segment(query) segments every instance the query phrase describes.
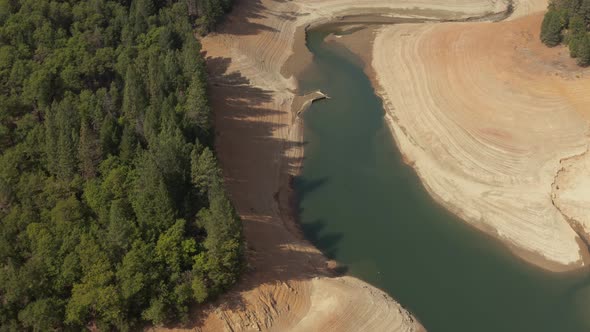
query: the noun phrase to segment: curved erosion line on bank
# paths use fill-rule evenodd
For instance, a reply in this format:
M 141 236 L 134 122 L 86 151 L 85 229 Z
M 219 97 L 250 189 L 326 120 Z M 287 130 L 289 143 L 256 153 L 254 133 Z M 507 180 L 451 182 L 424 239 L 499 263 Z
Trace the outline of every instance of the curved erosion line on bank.
M 478 16 L 459 19 L 452 19 L 442 20 L 430 18 L 414 18 L 374 15 L 351 15 L 339 16 L 332 20 L 325 21 L 321 20 L 307 24 L 304 28 L 305 42 L 307 45 L 307 38 L 309 31 L 329 26 L 348 26 L 357 24 L 361 24 L 365 27 L 370 25 L 377 26 L 405 23 L 424 23 L 431 22 L 435 23 L 466 22 L 498 22 L 509 18 L 513 11 L 513 0 L 509 1 L 505 10 L 498 12 Z M 291 106 L 291 112 L 295 111 L 297 118 L 299 118 L 303 112 L 307 110 L 312 103 L 318 100 L 330 99 L 319 90 L 303 95 L 296 95 Z M 405 309 L 403 310 L 413 323 L 412 314 Z M 303 234 L 300 228 L 300 224 L 297 223 L 298 234 Z M 292 181 L 293 177 L 290 177 L 289 185 L 292 191 Z M 293 53 L 290 57 L 297 57 L 298 53 Z M 378 97 L 382 99 L 380 95 L 375 91 Z M 294 218 L 298 220 L 298 215 Z M 302 104 L 300 100 L 304 100 Z
M 371 26 L 378 26 L 399 24 L 406 23 L 448 23 L 471 22 L 500 22 L 509 18 L 514 13 L 514 0 L 509 0 L 505 2 L 506 4 L 506 9 L 501 11 L 481 15 L 455 19 L 441 19 L 425 17 L 417 18 L 418 17 L 397 16 L 393 13 L 391 16 L 375 14 L 362 14 L 363 8 L 358 9 L 359 14 L 336 15 L 331 18 L 321 18 L 304 26 L 303 30 L 305 46 L 307 43 L 307 35 L 310 30 L 316 29 L 328 26 L 346 26 L 358 24 L 364 27 Z M 329 97 L 324 95 L 320 90 L 302 95 L 299 94 L 295 95 L 290 111 L 296 110 L 297 117 L 306 110 L 313 102 L 323 99 L 329 99 Z M 287 75 L 292 73 L 284 70 L 285 65 L 293 58 L 299 56 L 295 51 L 285 62 L 281 68 L 281 72 Z M 313 94 L 318 92 L 321 96 L 314 99 Z M 299 73 L 294 74 L 297 77 Z M 306 45 L 306 52 L 308 50 Z
M 534 25 L 533 29 L 529 22 L 535 22 L 540 15 L 537 14 L 518 21 L 502 23 L 495 28 L 491 27 L 495 25 L 479 25 L 474 28 L 476 32 L 469 34 L 460 31 L 470 31 L 461 25 L 446 26 L 442 31 L 433 27 L 433 25 L 425 25 L 421 27 L 424 28 L 414 35 L 413 39 L 418 38 L 417 36 L 421 36 L 420 43 L 409 43 L 407 49 L 401 52 L 402 55 L 405 52 L 410 55 L 402 61 L 395 64 L 387 60 L 387 52 L 404 45 L 404 42 L 394 43 L 387 51 L 383 51 L 377 63 L 373 62 L 373 66 L 384 69 L 386 66 L 392 66 L 389 72 L 386 72 L 378 80 L 373 81 L 376 91 L 386 106 L 388 123 L 394 133 L 396 143 L 404 155 L 407 153 L 409 158 L 406 159 L 415 164 L 418 161 L 415 167 L 426 188 L 437 201 L 469 224 L 495 236 L 494 237 L 501 239 L 519 258 L 524 258 L 524 261 L 551 271 L 563 271 L 577 269 L 587 263 L 587 246 L 580 242 L 585 237 L 580 233 L 580 227 L 573 225 L 567 217 L 568 212 L 560 211 L 549 204 L 550 203 L 551 180 L 553 179 L 558 169 L 554 167 L 554 164 L 561 163 L 559 160 L 568 159 L 568 156 L 577 155 L 582 147 L 578 148 L 579 145 L 586 145 L 587 135 L 580 137 L 571 145 L 571 139 L 568 141 L 570 145 L 564 145 L 566 141 L 548 147 L 549 152 L 540 151 L 535 145 L 523 140 L 524 144 L 519 143 L 513 145 L 508 144 L 509 141 L 503 141 L 508 147 L 525 148 L 526 147 L 531 154 L 540 153 L 540 158 L 546 158 L 537 166 L 536 160 L 527 156 L 520 156 L 516 154 L 508 153 L 507 158 L 523 158 L 516 161 L 523 164 L 514 165 L 521 166 L 527 164 L 527 167 L 523 169 L 531 171 L 531 176 L 540 177 L 540 187 L 546 188 L 538 191 L 536 186 L 529 188 L 532 194 L 530 201 L 525 202 L 519 207 L 517 203 L 515 206 L 524 210 L 537 207 L 541 211 L 547 210 L 552 215 L 542 218 L 539 216 L 538 222 L 533 220 L 536 214 L 533 213 L 524 216 L 524 212 L 520 214 L 515 213 L 514 216 L 523 218 L 523 224 L 514 224 L 514 228 L 510 229 L 506 225 L 508 223 L 502 221 L 495 225 L 499 216 L 502 217 L 504 212 L 500 211 L 486 210 L 484 204 L 478 203 L 470 205 L 466 203 L 465 208 L 469 209 L 464 211 L 462 206 L 456 203 L 461 201 L 461 197 L 468 197 L 464 195 L 474 193 L 474 195 L 479 194 L 479 189 L 484 188 L 484 193 L 486 190 L 491 191 L 497 188 L 501 194 L 504 189 L 507 195 L 499 195 L 500 199 L 505 201 L 511 197 L 514 197 L 509 195 L 515 192 L 519 192 L 519 187 L 510 187 L 510 183 L 503 183 L 506 180 L 498 180 L 498 182 L 487 182 L 484 177 L 480 187 L 475 187 L 475 190 L 469 191 L 471 187 L 461 187 L 462 185 L 470 185 L 471 181 L 477 181 L 477 178 L 465 182 L 451 183 L 453 186 L 456 186 L 464 192 L 462 194 L 448 194 L 441 185 L 451 181 L 464 173 L 450 167 L 448 163 L 446 164 L 435 156 L 437 153 L 444 155 L 446 153 L 466 153 L 467 162 L 485 162 L 485 159 L 477 159 L 477 154 L 470 155 L 476 146 L 465 146 L 472 149 L 449 149 L 453 147 L 452 144 L 461 145 L 461 142 L 456 141 L 465 135 L 450 136 L 444 131 L 437 133 L 448 140 L 438 148 L 426 148 L 422 145 L 429 140 L 425 139 L 424 131 L 432 126 L 417 126 L 409 118 L 413 112 L 426 111 L 427 106 L 442 101 L 440 108 L 434 108 L 432 114 L 426 116 L 433 116 L 437 118 L 433 120 L 441 120 L 444 126 L 445 121 L 457 121 L 456 125 L 448 127 L 466 132 L 466 135 L 474 134 L 479 128 L 478 126 L 470 126 L 469 119 L 474 119 L 469 117 L 460 118 L 464 115 L 457 111 L 455 115 L 449 105 L 457 107 L 457 104 L 445 103 L 446 96 L 442 91 L 445 91 L 445 83 L 440 82 L 448 82 L 444 80 L 457 79 L 456 76 L 461 74 L 461 67 L 452 67 L 451 65 L 465 65 L 463 69 L 474 69 L 473 64 L 481 63 L 481 59 L 485 59 L 485 57 L 480 57 L 480 60 L 465 61 L 458 59 L 458 62 L 449 62 L 449 67 L 444 67 L 448 71 L 442 70 L 442 74 L 432 69 L 448 62 L 448 57 L 453 57 L 455 54 L 451 51 L 440 53 L 444 60 L 432 61 L 430 58 L 433 54 L 424 50 L 430 47 L 440 47 L 440 43 L 432 42 L 434 40 L 441 40 L 440 38 L 451 38 L 444 42 L 448 42 L 448 40 L 454 41 L 457 37 L 463 42 L 460 47 L 465 47 L 464 57 L 477 56 L 482 54 L 474 51 L 477 47 L 481 47 L 483 45 L 471 43 L 469 38 L 486 36 L 481 34 L 482 31 L 488 32 L 498 30 L 499 36 L 510 37 L 507 40 L 512 40 L 511 42 L 498 44 L 496 39 L 489 42 L 496 42 L 495 46 L 508 47 L 513 50 L 513 42 L 519 38 L 512 40 L 510 36 L 515 36 L 517 32 L 530 34 L 530 37 L 535 38 L 535 29 L 540 25 Z M 410 74 L 402 75 L 400 79 L 414 79 L 425 72 L 434 73 L 425 78 L 417 94 L 406 98 L 404 96 L 391 91 L 396 90 L 392 88 L 392 82 L 395 82 L 395 75 L 403 72 L 406 69 L 401 66 L 416 57 L 424 57 L 421 62 L 407 70 Z M 558 239 L 561 229 L 566 229 L 564 232 L 572 235 L 572 244 L 564 247 L 573 250 L 565 252 L 581 256 L 576 260 L 562 260 L 560 256 L 554 255 L 555 252 L 560 253 L 565 251 L 555 251 L 556 246 L 559 250 L 564 248 L 563 244 L 555 246 L 544 252 L 538 243 L 545 244 L 542 241 L 535 242 L 539 238 L 549 234 L 549 236 L 555 236 L 553 239 Z M 388 43 L 387 40 L 402 35 L 412 30 L 411 26 L 387 30 L 385 27 L 383 31 L 388 33 L 383 33 L 380 36 L 382 38 L 376 43 L 375 51 Z M 539 75 L 527 76 L 538 67 L 525 66 L 522 70 L 514 69 L 515 73 L 507 76 L 519 82 L 522 80 L 521 74 L 526 78 L 534 77 L 547 84 L 545 77 L 546 71 L 544 67 Z M 580 116 L 575 111 L 579 109 L 575 107 L 562 107 L 555 110 L 568 117 L 570 122 Z M 546 49 L 544 47 L 539 47 L 540 42 L 537 41 L 521 46 L 528 51 L 530 46 L 534 52 L 539 52 L 540 56 L 551 54 L 555 56 L 555 52 L 544 53 Z M 506 176 L 510 176 L 516 182 L 522 181 L 525 185 L 531 181 L 524 177 L 520 170 L 511 173 L 507 171 Z M 557 126 L 555 130 L 545 132 L 545 135 L 549 141 L 563 136 L 562 134 L 555 134 L 562 128 L 562 131 L 569 127 Z M 532 122 L 529 127 L 508 126 L 508 135 L 512 130 L 527 129 L 521 132 L 527 133 L 532 131 L 539 122 Z M 571 84 L 572 89 L 575 86 L 571 83 L 563 83 L 569 80 L 559 81 L 557 79 L 549 81 L 550 85 L 555 84 L 555 90 L 566 89 L 569 85 L 564 86 L 564 84 Z M 476 212 L 475 217 L 473 211 L 478 206 L 484 210 L 479 210 L 490 213 L 486 216 L 486 222 L 480 222 Z M 481 102 L 485 99 L 478 100 L 478 96 L 473 90 L 470 95 L 468 90 L 464 96 L 471 97 L 470 102 L 481 107 Z M 508 108 L 511 113 L 501 113 L 498 116 L 515 116 L 512 121 L 521 122 L 524 118 L 514 113 L 516 110 Z M 544 115 L 543 111 L 547 112 L 547 107 L 538 107 L 538 117 L 545 116 L 542 119 L 552 119 L 551 115 Z M 424 100 L 417 100 L 419 93 L 427 93 L 430 88 L 434 90 L 434 94 L 425 96 L 428 97 Z M 534 83 L 532 88 L 529 89 L 518 88 L 518 86 L 512 86 L 518 91 L 522 90 L 522 96 L 530 96 L 530 90 L 536 86 Z M 493 76 L 483 76 L 490 79 L 491 84 L 501 83 L 505 81 L 497 78 L 494 73 Z M 506 53 L 506 49 L 498 51 L 507 58 L 523 56 L 520 54 Z M 552 77 L 560 73 L 565 75 L 569 72 L 562 72 L 552 66 L 550 71 Z M 570 100 L 560 95 L 558 96 L 561 103 L 570 105 Z M 531 104 L 532 106 L 528 108 L 525 107 L 525 115 L 527 110 L 530 114 L 531 110 L 537 110 L 536 108 L 539 105 Z M 498 64 L 503 64 L 510 61 L 495 61 L 491 68 L 497 67 Z M 544 100 L 556 92 L 551 88 L 548 95 L 541 95 Z M 393 98 L 399 109 L 397 110 L 393 107 L 393 104 L 386 99 Z M 542 194 L 543 205 L 539 207 L 536 200 Z M 387 91 L 379 86 L 380 81 L 385 81 Z M 498 128 L 499 121 L 490 124 L 490 128 Z M 451 162 L 459 162 L 459 165 L 463 166 L 460 158 L 453 158 Z M 456 89 L 459 85 L 449 86 L 450 91 L 454 88 L 455 95 L 459 90 Z M 450 111 L 448 120 L 443 116 L 446 111 Z M 498 167 L 499 165 L 492 163 L 489 170 L 495 170 L 493 167 Z M 502 90 L 497 90 L 500 93 L 493 96 L 505 96 Z M 466 173 L 469 176 L 475 176 L 482 173 Z M 524 228 L 530 227 L 529 233 L 522 232 Z M 578 87 L 586 82 L 585 80 L 579 80 Z M 490 201 L 490 204 L 499 204 L 502 201 Z M 520 237 L 514 235 L 511 231 L 521 232 L 519 235 Z M 453 49 L 458 46 L 451 43 L 449 49 Z M 584 225 L 588 232 L 588 221 L 584 221 Z M 529 57 L 519 63 L 532 61 Z M 522 102 L 522 99 L 514 98 L 514 102 Z M 490 104 L 493 107 L 498 107 L 499 103 Z M 538 229 L 545 227 L 545 230 L 537 233 Z M 477 48 L 484 51 L 491 51 L 486 48 Z M 442 180 L 433 179 L 438 176 L 442 176 Z M 498 76 L 506 73 L 499 70 Z M 513 205 L 506 205 L 506 208 L 512 208 Z M 533 233 L 531 237 L 527 237 L 527 234 Z M 474 140 L 485 137 L 475 137 Z M 465 168 L 472 164 L 465 164 Z M 573 134 L 565 137 L 574 137 Z M 573 105 L 578 105 L 572 100 Z M 490 146 L 492 149 L 495 145 L 492 144 Z M 434 168 L 440 168 L 440 172 Z M 480 88 L 487 85 L 480 85 Z M 463 74 L 468 74 L 468 72 L 463 72 Z M 406 109 L 410 111 L 400 111 Z M 485 118 L 486 113 L 482 113 Z M 516 135 L 516 140 L 520 138 Z M 578 202 L 585 200 L 582 198 Z M 550 219 L 550 224 L 546 220 Z M 564 66 L 558 63 L 558 66 Z M 415 51 L 419 49 L 423 51 Z M 581 76 L 585 76 L 584 72 Z M 506 76 L 502 76 L 503 80 Z M 401 116 L 402 119 L 396 117 Z M 575 131 L 577 133 L 582 130 Z M 452 72 L 452 75 L 447 73 Z M 526 195 L 526 192 L 521 193 Z M 583 194 L 588 197 L 588 194 Z M 556 217 L 553 217 L 554 212 Z M 506 219 L 512 221 L 513 219 Z M 521 220 L 514 220 L 516 222 Z M 559 241 L 553 243 L 560 243 Z M 485 201 L 485 197 L 482 198 Z
M 406 23 L 451 23 L 474 22 L 500 22 L 510 18 L 514 11 L 514 0 L 508 0 L 504 10 L 487 14 L 456 19 L 416 18 L 411 18 L 404 16 L 387 16 L 375 14 L 362 14 L 363 8 L 358 8 L 360 14 L 336 15 L 330 19 L 322 18 L 305 25 L 303 29 L 304 35 L 305 51 L 309 52 L 307 45 L 307 38 L 310 30 L 322 28 L 328 26 L 349 26 L 359 24 L 365 28 L 369 26 L 375 26 L 392 25 Z M 295 94 L 290 109 L 292 114 L 295 114 L 295 121 L 301 121 L 300 116 L 316 101 L 330 98 L 319 90 L 301 95 Z M 281 208 L 282 202 L 277 200 L 281 211 L 292 211 L 289 216 L 294 219 L 297 236 L 303 236 L 296 210 L 293 206 L 294 198 L 293 177 L 300 174 L 302 165 L 294 172 L 290 174 L 288 182 L 289 192 L 287 201 L 290 208 Z M 456 215 L 470 226 L 478 229 L 483 232 L 496 234 L 495 238 L 501 238 L 494 230 L 484 229 L 478 225 L 474 225 L 465 221 L 457 211 L 443 201 L 422 181 L 427 190 L 437 203 Z M 396 147 L 402 155 L 405 163 L 414 168 L 413 163 L 408 162 L 397 141 L 395 132 L 391 125 L 391 121 L 396 122 L 397 118 L 384 109 L 384 119 L 394 140 Z M 380 91 L 378 84 L 375 80 L 370 79 L 377 97 L 382 101 L 383 105 L 390 104 Z M 298 52 L 294 52 L 283 65 L 287 64 L 291 58 L 299 56 Z M 366 69 L 371 67 L 371 63 L 365 63 Z M 302 132 L 299 139 L 303 141 Z M 417 174 L 419 179 L 423 180 L 421 176 Z M 590 248 L 590 244 L 585 242 Z M 298 87 L 296 91 L 300 92 Z M 299 71 L 295 76 L 299 75 Z
M 558 179 L 562 173 L 566 171 L 566 166 L 564 166 L 564 162 L 577 159 L 586 157 L 590 151 L 590 144 L 584 152 L 563 158 L 558 162 L 562 167 L 556 172 L 555 176 L 551 185 L 551 201 L 554 207 L 555 207 L 578 236 L 581 242 L 581 248 L 584 244 L 586 251 L 586 255 L 590 255 L 590 236 L 585 229 L 583 221 L 578 220 L 573 216 L 568 215 L 560 205 L 556 202 L 557 196 L 557 191 L 560 189 L 557 183 Z
M 345 330 L 358 330 L 368 327 L 360 323 L 367 318 L 391 322 L 391 309 L 402 314 L 393 320 L 407 322 L 398 326 L 401 331 L 422 329 L 416 321 L 403 314 L 398 304 L 386 294 L 353 277 L 335 277 L 325 268 L 290 255 L 279 266 L 272 256 L 283 257 L 286 250 L 314 255 L 317 250 L 304 240 L 293 221 L 289 204 L 292 194 L 288 180 L 300 170 L 301 163 L 298 150 L 303 150 L 300 120 L 295 113 L 299 111 L 292 102 L 295 96 L 292 75 L 277 75 L 278 71 L 283 72 L 286 63 L 302 50 L 295 46 L 305 44 L 305 31 L 299 40 L 296 30 L 303 30 L 329 22 L 341 22 L 347 19 L 360 20 L 365 9 L 351 6 L 352 10 L 342 10 L 342 5 L 333 11 L 349 15 L 333 16 L 308 8 L 303 4 L 281 2 L 273 3 L 259 2 L 265 15 L 260 15 L 259 7 L 254 10 L 255 23 L 242 20 L 243 25 L 231 31 L 208 37 L 203 49 L 211 61 L 215 61 L 222 71 L 210 76 L 219 84 L 212 87 L 217 93 L 212 94 L 212 101 L 216 106 L 217 127 L 221 135 L 217 140 L 220 159 L 232 198 L 244 222 L 249 245 L 256 246 L 247 258 L 253 267 L 233 293 L 243 303 L 239 307 L 227 306 L 217 312 L 209 311 L 205 325 L 240 330 L 255 326 L 259 329 L 275 329 L 290 330 L 301 326 L 302 319 L 313 317 L 319 325 L 308 325 L 325 327 L 328 321 L 318 318 L 317 308 L 330 298 L 314 296 L 325 284 L 340 285 L 341 294 L 331 298 L 339 304 L 349 301 L 346 295 L 360 297 L 371 308 L 377 304 L 370 297 L 385 298 L 391 306 L 369 310 L 370 317 L 362 317 L 349 313 L 342 306 L 330 307 L 335 313 L 332 317 L 341 316 L 346 320 L 339 326 Z M 235 163 L 246 164 L 254 161 L 260 166 L 260 159 L 275 166 L 258 167 L 257 172 L 267 174 L 265 179 L 250 178 L 243 166 L 236 167 Z M 316 272 L 306 274 L 306 279 L 298 280 L 287 277 L 279 270 L 294 264 Z M 451 8 L 465 7 L 466 11 L 451 16 L 464 16 L 468 13 L 483 12 L 480 8 L 496 8 L 500 6 L 480 3 L 474 5 L 462 3 Z M 433 20 L 434 15 L 412 15 L 414 22 L 427 21 L 443 22 L 450 12 L 446 12 L 444 16 Z M 280 149 L 264 152 L 259 151 L 267 148 L 263 144 L 282 141 Z M 275 122 L 279 125 L 269 134 L 252 128 L 266 127 Z M 250 160 L 239 151 L 254 148 L 256 159 Z M 273 226 L 271 238 L 264 236 L 266 225 Z M 236 140 L 228 138 L 232 128 L 237 130 L 234 135 L 243 135 Z M 253 4 L 242 5 L 242 10 L 251 13 Z M 257 183 L 257 189 L 248 192 L 248 183 Z M 267 274 L 262 281 L 253 283 L 260 273 Z M 235 108 L 247 108 L 251 113 L 236 112 Z M 266 187 L 272 188 L 271 201 L 266 198 L 269 191 Z M 292 52 L 283 58 L 286 45 Z M 246 192 L 259 198 L 253 200 L 244 195 Z M 374 24 L 389 24 L 381 18 Z M 286 14 L 293 19 L 276 19 Z M 395 19 L 398 24 L 408 16 Z M 440 9 L 441 5 L 436 3 L 431 7 Z M 240 31 L 246 29 L 252 25 L 253 31 Z M 231 98 L 223 98 L 227 93 L 231 93 Z M 283 231 L 291 234 L 287 239 Z M 284 237 L 278 241 L 272 237 Z M 353 16 L 352 11 L 362 14 Z M 235 9 L 234 17 L 240 15 Z M 417 12 L 417 8 L 406 13 Z M 307 278 L 312 275 L 320 278 Z

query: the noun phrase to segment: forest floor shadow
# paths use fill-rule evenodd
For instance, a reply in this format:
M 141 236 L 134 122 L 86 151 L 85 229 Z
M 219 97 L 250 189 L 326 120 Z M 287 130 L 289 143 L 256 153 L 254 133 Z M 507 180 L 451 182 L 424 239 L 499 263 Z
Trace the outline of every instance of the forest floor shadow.
M 243 295 L 264 285 L 284 285 L 292 281 L 308 280 L 320 276 L 334 276 L 347 270 L 341 266 L 337 272 L 328 268 L 328 259 L 305 239 L 302 229 L 296 222 L 296 216 L 299 211 L 293 185 L 293 167 L 302 163 L 303 157 L 287 157 L 285 152 L 293 148 L 302 148 L 303 142 L 281 139 L 277 132 L 286 128 L 284 111 L 276 109 L 272 92 L 253 86 L 250 81 L 239 72 L 230 70 L 231 59 L 224 57 L 212 57 L 203 52 L 208 71 L 210 104 L 214 112 L 215 144 L 218 158 L 223 170 L 225 185 L 232 201 L 242 220 L 245 240 L 245 268 L 240 280 L 231 290 L 208 305 L 211 310 L 226 309 L 233 311 L 245 311 L 249 302 Z M 330 244 L 326 253 L 333 258 L 342 234 L 319 234 L 324 223 L 319 219 L 312 227 L 310 234 L 317 234 L 310 240 Z M 205 318 L 207 310 L 195 308 L 191 326 L 200 326 Z M 312 192 L 326 183 L 327 179 L 304 184 L 302 194 Z

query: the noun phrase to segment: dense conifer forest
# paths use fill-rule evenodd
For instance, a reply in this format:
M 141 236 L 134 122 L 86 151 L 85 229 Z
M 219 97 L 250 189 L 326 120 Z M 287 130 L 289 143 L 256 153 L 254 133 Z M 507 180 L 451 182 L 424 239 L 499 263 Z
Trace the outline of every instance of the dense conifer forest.
M 590 0 L 551 0 L 543 21 L 541 29 L 541 39 L 547 46 L 555 46 L 561 43 L 565 43 L 569 47 L 570 55 L 577 59 L 577 63 L 582 66 L 590 66 Z
M 104 330 L 128 330 L 151 324 L 183 323 L 189 321 L 189 307 L 220 294 L 237 280 L 242 248 L 241 225 L 223 189 L 222 179 L 212 148 L 211 112 L 208 105 L 204 64 L 194 32 L 206 33 L 230 7 L 230 0 L 0 0 L 0 331 L 97 329 Z

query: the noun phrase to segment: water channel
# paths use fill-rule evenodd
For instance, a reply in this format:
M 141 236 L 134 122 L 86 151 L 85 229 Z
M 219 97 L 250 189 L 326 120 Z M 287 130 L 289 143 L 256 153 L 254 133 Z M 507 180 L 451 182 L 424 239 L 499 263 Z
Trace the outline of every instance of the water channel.
M 328 256 L 347 267 L 348 273 L 383 289 L 413 313 L 430 332 L 517 331 L 553 332 L 590 331 L 590 275 L 585 271 L 573 273 L 551 273 L 522 262 L 495 239 L 469 226 L 436 203 L 425 190 L 413 169 L 405 164 L 384 121 L 382 104 L 358 62 L 348 50 L 333 43 L 327 43 L 323 40 L 335 27 L 315 29 L 308 34 L 308 47 L 314 55 L 314 62 L 300 78 L 301 91 L 323 90 L 331 99 L 314 103 L 304 115 L 306 148 L 303 173 L 294 181 L 299 198 L 299 217 L 306 236 Z

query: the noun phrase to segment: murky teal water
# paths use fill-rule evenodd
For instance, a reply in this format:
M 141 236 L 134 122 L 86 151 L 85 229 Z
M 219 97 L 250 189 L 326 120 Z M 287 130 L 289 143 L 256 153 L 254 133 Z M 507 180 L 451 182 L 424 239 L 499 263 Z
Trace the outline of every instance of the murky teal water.
M 549 273 L 524 263 L 516 258 L 496 240 L 468 226 L 434 202 L 422 186 L 415 172 L 404 164 L 384 121 L 381 101 L 376 97 L 368 79 L 346 49 L 322 42 L 327 33 L 326 29 L 310 32 L 308 46 L 315 56 L 315 62 L 302 78 L 301 85 L 304 91 L 320 89 L 333 98 L 315 103 L 304 116 L 306 148 L 303 173 L 294 183 L 300 199 L 300 219 L 306 236 L 330 257 L 347 266 L 349 274 L 359 277 L 385 290 L 417 316 L 429 332 L 518 331 L 590 331 L 590 278 L 587 272 L 560 274 Z

